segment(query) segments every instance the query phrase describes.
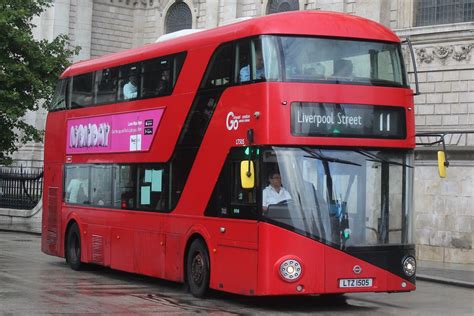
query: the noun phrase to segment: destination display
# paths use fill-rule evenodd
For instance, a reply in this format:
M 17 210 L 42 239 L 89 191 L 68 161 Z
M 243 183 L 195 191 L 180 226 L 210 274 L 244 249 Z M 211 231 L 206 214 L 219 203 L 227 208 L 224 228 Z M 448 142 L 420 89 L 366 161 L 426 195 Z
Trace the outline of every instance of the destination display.
M 302 102 L 295 102 L 291 104 L 291 133 L 295 136 L 315 136 L 338 137 L 379 138 L 385 138 L 402 139 L 406 137 L 405 110 L 401 107 L 352 104 L 320 103 Z

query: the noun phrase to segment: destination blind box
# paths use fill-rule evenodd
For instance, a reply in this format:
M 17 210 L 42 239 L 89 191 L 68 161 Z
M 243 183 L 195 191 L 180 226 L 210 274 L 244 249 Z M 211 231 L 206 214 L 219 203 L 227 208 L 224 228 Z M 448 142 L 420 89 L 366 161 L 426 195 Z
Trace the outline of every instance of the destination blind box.
M 403 107 L 387 106 L 378 106 L 358 104 L 319 103 L 304 102 L 293 102 L 291 105 L 291 134 L 297 136 L 349 137 L 368 138 L 380 138 L 403 139 L 406 137 L 405 117 L 405 110 Z

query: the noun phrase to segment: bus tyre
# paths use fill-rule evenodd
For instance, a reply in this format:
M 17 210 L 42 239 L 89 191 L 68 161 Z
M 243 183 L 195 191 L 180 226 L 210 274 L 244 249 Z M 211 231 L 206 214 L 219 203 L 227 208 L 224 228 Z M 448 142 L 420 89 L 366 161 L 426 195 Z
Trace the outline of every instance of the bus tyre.
M 77 224 L 73 224 L 69 229 L 67 233 L 66 247 L 66 251 L 65 258 L 66 256 L 66 261 L 70 267 L 74 270 L 78 271 L 82 268 L 81 257 L 81 243 L 79 229 Z
M 209 256 L 207 248 L 203 241 L 200 239 L 195 239 L 192 243 L 189 249 L 187 257 L 186 268 L 186 277 L 189 289 L 192 295 L 199 298 L 203 297 L 206 293 L 208 289 L 209 285 L 210 275 L 210 269 Z

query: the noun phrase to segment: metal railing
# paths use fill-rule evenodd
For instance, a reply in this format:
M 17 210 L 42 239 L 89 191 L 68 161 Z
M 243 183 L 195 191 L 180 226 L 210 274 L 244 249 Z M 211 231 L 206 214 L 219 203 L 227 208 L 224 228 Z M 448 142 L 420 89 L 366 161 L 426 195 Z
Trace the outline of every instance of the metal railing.
M 30 210 L 34 208 L 41 199 L 43 191 L 43 167 L 33 167 L 30 161 L 27 165 L 25 162 L 16 161 L 13 165 L 7 166 L 0 166 L 0 208 L 4 208 Z

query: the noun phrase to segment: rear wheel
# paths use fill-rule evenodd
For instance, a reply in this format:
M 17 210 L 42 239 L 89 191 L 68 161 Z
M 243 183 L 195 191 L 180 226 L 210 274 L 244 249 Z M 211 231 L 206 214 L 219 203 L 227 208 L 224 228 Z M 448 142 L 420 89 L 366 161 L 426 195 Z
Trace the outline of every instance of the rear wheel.
M 69 229 L 67 233 L 66 248 L 65 255 L 66 261 L 70 267 L 74 270 L 80 270 L 83 265 L 81 262 L 81 243 L 79 229 L 77 224 L 73 224 Z
M 187 257 L 186 268 L 186 277 L 188 284 L 189 289 L 192 295 L 199 298 L 203 297 L 206 293 L 209 287 L 210 273 L 210 269 L 209 256 L 207 248 L 204 242 L 200 239 L 195 239 L 192 243 L 189 249 Z

